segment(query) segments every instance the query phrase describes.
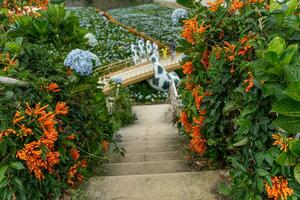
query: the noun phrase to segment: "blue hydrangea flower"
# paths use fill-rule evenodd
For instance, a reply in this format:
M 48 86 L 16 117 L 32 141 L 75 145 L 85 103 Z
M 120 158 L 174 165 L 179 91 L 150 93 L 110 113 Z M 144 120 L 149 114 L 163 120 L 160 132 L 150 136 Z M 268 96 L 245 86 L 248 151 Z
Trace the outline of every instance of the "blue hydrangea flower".
M 93 73 L 93 69 L 95 66 L 99 66 L 100 64 L 99 58 L 94 54 L 89 51 L 85 51 L 80 49 L 73 49 L 67 56 L 67 57 L 64 62 L 64 65 L 69 67 L 74 70 L 78 73 L 83 76 L 92 74 Z
M 188 11 L 182 8 L 177 8 L 179 9 L 175 9 L 171 16 L 173 25 L 177 25 L 179 24 L 179 20 L 182 19 L 188 18 Z

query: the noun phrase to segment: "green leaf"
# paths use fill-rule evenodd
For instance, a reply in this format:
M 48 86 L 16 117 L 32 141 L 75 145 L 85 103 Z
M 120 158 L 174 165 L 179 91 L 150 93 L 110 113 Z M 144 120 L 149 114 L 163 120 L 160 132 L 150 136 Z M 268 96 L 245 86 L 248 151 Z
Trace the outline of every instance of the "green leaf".
M 289 46 L 288 46 L 284 52 L 284 53 L 281 63 L 283 65 L 287 65 L 291 63 L 291 62 L 298 52 L 298 44 L 294 44 Z
M 273 11 L 281 8 L 281 5 L 275 0 L 270 0 L 270 11 Z
M 295 167 L 294 168 L 294 177 L 296 181 L 300 184 L 300 163 L 297 163 Z
M 300 140 L 296 139 L 292 140 L 288 143 L 290 144 L 288 145 L 290 150 L 294 155 L 299 156 L 300 156 Z
M 11 162 L 9 166 L 10 167 L 14 169 L 19 170 L 25 169 L 24 164 L 23 166 L 22 162 L 16 161 L 15 162 Z
M 237 109 L 236 103 L 232 101 L 231 102 L 227 102 L 224 107 L 222 111 L 223 115 L 228 116 L 229 115 L 231 111 L 233 111 Z
M 291 117 L 279 115 L 279 117 L 275 120 L 273 122 L 274 125 L 283 129 L 287 132 L 291 134 L 296 134 L 300 132 L 300 117 Z
M 271 96 L 275 96 L 275 98 L 280 100 L 281 99 L 285 96 L 281 93 L 284 91 L 285 87 L 283 84 L 277 83 L 266 83 L 262 85 L 262 88 L 264 92 L 264 96 L 266 97 Z
M 268 47 L 267 52 L 274 52 L 279 56 L 283 53 L 286 48 L 286 44 L 284 39 L 279 37 L 275 37 L 269 44 Z
M 276 160 L 277 163 L 282 166 L 293 166 L 295 163 L 297 158 L 298 157 L 293 154 L 288 152 L 282 152 Z
M 296 101 L 300 101 L 300 82 L 291 82 L 293 83 L 289 83 L 287 88 L 283 93 L 292 99 Z
M 185 7 L 189 8 L 193 8 L 194 6 L 193 2 L 195 1 L 192 0 L 176 0 L 177 3 Z
M 285 65 L 284 68 L 285 74 L 285 78 L 287 82 L 296 82 L 300 81 L 300 66 L 298 62 L 297 64 L 289 65 Z
M 258 175 L 264 177 L 269 175 L 269 172 L 263 169 L 257 169 L 256 171 Z
M 249 140 L 248 137 L 245 138 L 233 144 L 233 146 L 238 147 L 238 146 L 242 146 L 247 144 Z
M 6 165 L 2 166 L 0 168 L 0 182 L 5 178 L 5 174 L 8 168 L 8 166 Z
M 288 8 L 285 13 L 287 15 L 291 14 L 296 11 L 298 5 L 298 1 L 300 0 L 291 0 L 289 1 L 285 4 L 289 7 Z
M 275 105 L 272 109 L 272 112 L 275 112 L 279 114 L 291 117 L 300 117 L 300 102 L 296 101 L 295 101 L 292 99 L 285 98 L 276 104 Z

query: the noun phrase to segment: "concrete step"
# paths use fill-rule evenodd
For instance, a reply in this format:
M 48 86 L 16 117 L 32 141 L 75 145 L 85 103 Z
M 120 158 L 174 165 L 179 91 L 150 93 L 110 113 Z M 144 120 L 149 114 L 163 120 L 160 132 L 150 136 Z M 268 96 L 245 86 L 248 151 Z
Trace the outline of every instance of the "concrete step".
M 118 140 L 120 142 L 151 142 L 164 141 L 168 141 L 172 140 L 174 141 L 179 140 L 184 138 L 178 135 L 170 136 L 144 136 L 140 135 L 142 136 L 129 136 L 123 137 Z
M 190 169 L 185 160 L 173 160 L 169 161 L 156 161 L 146 162 L 126 163 L 104 164 L 104 173 L 101 175 L 108 176 L 131 175 L 145 174 L 166 173 L 170 173 L 183 172 L 190 171 Z M 95 174 L 99 174 L 99 172 L 95 171 Z
M 113 155 L 109 160 L 110 163 L 121 163 L 140 162 L 144 162 L 159 161 L 172 160 L 176 160 L 182 157 L 183 157 L 182 152 L 178 151 L 171 151 L 173 152 L 168 152 L 142 153 L 125 154 L 125 158 L 120 155 Z
M 216 196 L 216 186 L 222 179 L 220 176 L 221 171 L 201 171 L 197 172 L 188 172 L 174 173 L 158 174 L 138 175 L 120 176 L 98 177 L 93 177 L 89 179 L 85 186 L 85 189 L 87 197 L 92 200 L 96 199 L 103 200 L 121 199 L 132 200 L 220 200 L 223 198 Z
M 127 153 L 146 153 L 163 152 L 169 152 L 176 151 L 183 148 L 182 147 L 181 145 L 175 145 L 163 146 L 159 146 L 155 145 L 157 146 L 147 146 L 129 147 L 125 147 L 126 154 Z
M 183 138 L 179 140 L 178 139 L 174 140 L 161 140 L 163 141 L 156 140 L 154 144 L 153 141 L 149 141 L 139 142 L 133 141 L 121 142 L 117 143 L 118 146 L 126 148 L 130 147 L 134 147 L 151 146 L 167 146 L 179 144 L 177 145 L 183 145 L 185 143 L 185 139 L 187 138 Z

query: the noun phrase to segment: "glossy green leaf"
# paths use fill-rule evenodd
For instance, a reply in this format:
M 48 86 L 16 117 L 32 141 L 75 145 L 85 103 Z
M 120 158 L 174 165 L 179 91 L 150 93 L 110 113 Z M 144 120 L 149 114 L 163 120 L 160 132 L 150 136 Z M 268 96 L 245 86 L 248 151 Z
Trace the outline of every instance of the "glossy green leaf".
M 297 158 L 298 157 L 293 154 L 289 152 L 282 152 L 276 160 L 276 161 L 279 165 L 286 166 L 293 166 L 295 163 L 297 159 Z
M 295 117 L 283 116 L 279 115 L 279 117 L 275 120 L 273 122 L 274 125 L 283 129 L 287 132 L 291 134 L 296 134 L 300 132 L 300 117 Z
M 233 144 L 233 146 L 237 147 L 240 146 L 246 145 L 248 143 L 249 139 L 247 137 Z
M 279 37 L 275 37 L 269 44 L 268 47 L 267 52 L 274 52 L 279 56 L 283 53 L 286 48 L 286 44 L 284 39 Z
M 291 65 L 285 65 L 284 68 L 285 74 L 285 78 L 287 82 L 299 82 L 300 80 L 300 64 L 298 63 Z
M 11 162 L 9 166 L 10 167 L 14 169 L 19 170 L 25 169 L 24 164 L 23 166 L 22 162 L 16 161 L 15 162 Z
M 294 168 L 294 177 L 296 181 L 300 184 L 300 163 L 297 163 L 295 167 Z
M 194 6 L 193 2 L 195 1 L 193 0 L 176 0 L 177 3 L 185 7 L 189 8 L 193 8 Z
M 288 85 L 288 86 L 286 90 L 285 89 L 284 94 L 291 98 L 292 99 L 299 102 L 300 100 L 300 82 L 293 82 L 289 84 Z
M 299 139 L 295 139 L 289 142 L 289 148 L 292 153 L 297 156 L 300 156 L 300 141 Z
M 2 166 L 0 168 L 0 182 L 5 178 L 5 174 L 8 168 L 8 166 L 6 165 Z
M 294 57 L 297 55 L 298 51 L 298 44 L 294 44 L 289 46 L 288 46 L 285 51 L 281 62 L 282 65 L 286 65 L 290 64 Z
M 279 102 L 272 108 L 272 112 L 274 112 L 278 113 L 282 115 L 293 117 L 300 117 L 300 102 L 296 101 L 295 100 L 286 98 L 287 99 L 284 99 Z

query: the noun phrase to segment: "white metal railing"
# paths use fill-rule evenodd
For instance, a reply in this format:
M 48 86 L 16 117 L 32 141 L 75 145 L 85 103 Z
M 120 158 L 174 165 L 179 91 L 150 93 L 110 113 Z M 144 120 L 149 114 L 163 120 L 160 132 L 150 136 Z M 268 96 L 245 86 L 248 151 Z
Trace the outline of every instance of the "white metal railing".
M 108 111 L 109 114 L 113 114 L 115 107 L 116 102 L 116 98 L 117 98 L 119 94 L 120 84 L 118 84 L 117 83 L 116 90 L 115 94 L 111 94 L 111 96 L 107 96 L 106 99 L 106 104 Z
M 180 113 L 183 106 L 182 107 L 182 102 L 179 94 L 178 93 L 176 86 L 177 85 L 173 82 L 175 81 L 171 81 L 170 88 L 169 86 L 168 99 L 168 103 L 172 104 L 171 105 L 172 112 L 175 117 L 181 116 L 180 115 Z

